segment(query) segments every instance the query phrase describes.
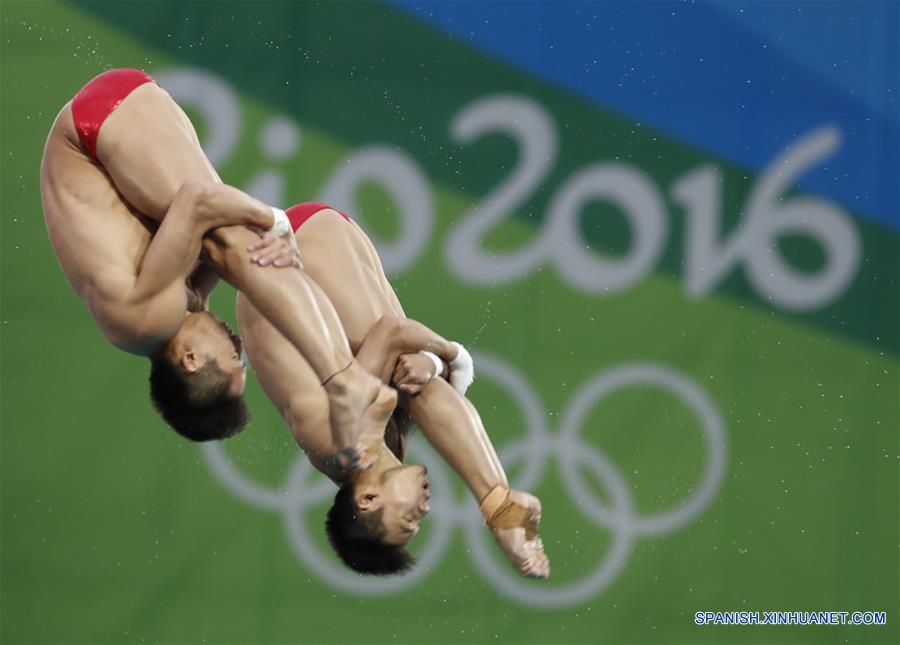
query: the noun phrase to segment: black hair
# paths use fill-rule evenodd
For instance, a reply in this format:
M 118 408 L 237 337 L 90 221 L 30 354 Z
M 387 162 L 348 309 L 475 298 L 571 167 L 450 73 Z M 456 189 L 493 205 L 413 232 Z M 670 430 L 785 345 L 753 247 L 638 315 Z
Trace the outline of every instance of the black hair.
M 241 431 L 249 421 L 250 415 L 242 396 L 228 396 L 230 380 L 219 368 L 214 359 L 192 374 L 183 373 L 165 356 L 151 357 L 150 394 L 153 405 L 167 423 L 180 434 L 189 440 L 198 442 L 223 439 L 234 435 Z
M 392 545 L 384 542 L 383 537 L 386 532 L 382 524 L 383 509 L 369 513 L 362 513 L 355 502 L 353 484 L 346 484 L 339 489 L 335 497 L 333 506 L 328 511 L 325 527 L 329 541 L 340 558 L 348 567 L 360 573 L 379 575 L 401 574 L 411 568 L 415 563 L 415 558 L 401 545 Z

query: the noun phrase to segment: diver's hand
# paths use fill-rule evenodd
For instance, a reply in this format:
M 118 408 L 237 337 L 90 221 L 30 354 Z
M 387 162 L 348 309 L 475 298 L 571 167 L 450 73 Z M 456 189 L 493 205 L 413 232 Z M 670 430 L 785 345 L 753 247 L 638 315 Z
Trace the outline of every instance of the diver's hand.
M 398 359 L 392 378 L 393 383 L 398 390 L 410 395 L 415 395 L 422 391 L 425 387 L 435 376 L 435 363 L 426 355 L 419 353 L 405 354 Z
M 259 240 L 247 248 L 251 255 L 251 261 L 261 266 L 271 265 L 277 267 L 293 267 L 303 269 L 299 257 L 299 253 L 293 233 L 280 237 L 269 231 L 259 233 Z

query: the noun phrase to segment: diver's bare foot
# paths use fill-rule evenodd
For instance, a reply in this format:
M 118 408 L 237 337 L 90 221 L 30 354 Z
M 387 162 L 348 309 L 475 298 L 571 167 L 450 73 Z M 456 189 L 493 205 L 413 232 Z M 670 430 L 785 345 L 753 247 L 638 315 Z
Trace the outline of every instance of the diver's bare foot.
M 375 399 L 363 414 L 361 421 L 360 439 L 364 442 L 370 439 L 383 440 L 386 426 L 397 405 L 398 396 L 396 390 L 382 384 Z
M 357 448 L 361 432 L 364 426 L 364 417 L 373 406 L 378 407 L 379 398 L 383 399 L 382 390 L 385 389 L 381 382 L 363 369 L 354 361 L 349 367 L 333 376 L 325 385 L 329 401 L 329 409 L 334 443 L 339 448 L 338 459 L 342 466 L 349 469 L 358 468 L 359 452 Z M 369 417 L 375 417 L 373 412 Z
M 509 499 L 521 506 L 531 511 L 531 525 L 527 532 L 525 527 L 519 527 L 507 529 L 491 529 L 498 544 L 515 568 L 523 575 L 528 577 L 543 578 L 549 577 L 550 571 L 549 559 L 544 552 L 542 540 L 537 534 L 541 516 L 541 502 L 534 496 L 520 491 L 510 490 Z
M 397 392 L 392 388 L 382 385 L 376 398 L 362 416 L 359 435 L 356 445 L 339 450 L 336 456 L 337 463 L 346 473 L 367 470 L 375 464 L 378 458 L 376 454 L 366 449 L 372 442 L 379 443 L 383 441 L 387 424 L 395 409 L 397 402 Z

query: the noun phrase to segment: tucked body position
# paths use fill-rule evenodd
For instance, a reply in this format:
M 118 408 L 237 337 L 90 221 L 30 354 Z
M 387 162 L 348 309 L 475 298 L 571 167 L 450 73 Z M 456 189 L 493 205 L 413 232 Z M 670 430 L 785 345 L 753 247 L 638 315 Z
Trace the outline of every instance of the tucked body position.
M 392 383 L 402 392 L 396 413 L 394 391 L 383 391 L 367 414 L 359 440 L 360 467 L 348 470 L 335 457 L 342 447 L 333 440 L 326 397 L 310 364 L 243 292 L 237 298 L 238 321 L 244 345 L 255 375 L 313 465 L 340 487 L 325 522 L 329 540 L 347 566 L 364 573 L 383 574 L 401 572 L 413 563 L 404 547 L 418 533 L 421 520 L 428 513 L 429 486 L 425 466 L 404 464 L 410 426 L 402 417 L 408 416 L 442 457 L 460 475 L 479 504 L 486 523 L 510 561 L 525 576 L 548 577 L 549 562 L 538 534 L 542 508 L 537 497 L 509 488 L 507 477 L 475 408 L 463 395 L 472 378 L 471 358 L 460 345 L 448 341 L 416 321 L 407 319 L 370 240 L 352 219 L 321 203 L 303 203 L 288 209 L 304 270 L 321 288 L 333 304 L 358 363 L 386 383 Z M 274 251 L 269 239 L 254 244 L 254 256 L 265 258 Z
M 343 464 L 352 466 L 363 417 L 386 388 L 356 363 L 334 308 L 313 280 L 300 269 L 292 232 L 283 213 L 222 182 L 202 150 L 193 126 L 179 105 L 145 73 L 131 68 L 107 71 L 89 82 L 59 113 L 47 139 L 41 167 L 41 189 L 46 228 L 62 269 L 106 338 L 118 348 L 151 359 L 151 395 L 158 410 L 177 431 L 194 440 L 218 439 L 237 432 L 248 420 L 242 398 L 245 375 L 238 338 L 206 309 L 208 294 L 221 277 L 236 287 L 262 312 L 311 368 L 328 407 L 328 415 Z M 262 238 L 267 241 L 267 259 L 252 261 L 249 247 Z

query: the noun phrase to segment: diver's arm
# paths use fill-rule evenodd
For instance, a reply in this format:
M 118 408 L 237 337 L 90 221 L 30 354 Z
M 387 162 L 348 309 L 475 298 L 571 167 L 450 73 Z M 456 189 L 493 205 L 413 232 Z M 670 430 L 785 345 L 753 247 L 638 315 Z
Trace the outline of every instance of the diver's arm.
M 424 351 L 429 351 L 435 354 L 448 364 L 456 357 L 457 350 L 454 345 L 417 321 L 385 314 L 373 327 L 365 338 L 356 356 L 357 360 L 363 368 L 388 383 L 401 355 Z
M 271 209 L 238 190 L 221 184 L 191 180 L 184 183 L 177 192 L 163 220 L 146 251 L 133 287 L 127 297 L 127 304 L 137 306 L 150 304 L 157 296 L 176 290 L 181 292 L 200 254 L 203 236 L 212 229 L 221 226 L 244 224 L 265 229 L 270 228 L 275 219 Z

